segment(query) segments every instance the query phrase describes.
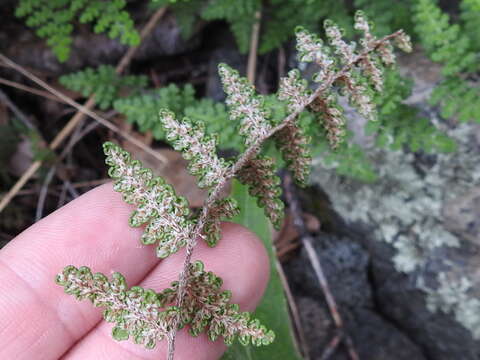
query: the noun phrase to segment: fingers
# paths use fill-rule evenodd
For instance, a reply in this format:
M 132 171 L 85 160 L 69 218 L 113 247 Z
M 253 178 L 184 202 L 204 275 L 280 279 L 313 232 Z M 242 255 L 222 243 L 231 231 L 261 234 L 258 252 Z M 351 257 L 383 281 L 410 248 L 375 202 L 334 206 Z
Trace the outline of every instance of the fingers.
M 58 358 L 73 344 L 86 334 L 101 319 L 101 312 L 86 302 L 79 303 L 71 296 L 64 294 L 62 288 L 54 283 L 54 276 L 67 265 L 86 266 L 108 275 L 113 271 L 123 272 L 132 284 L 139 282 L 158 262 L 151 247 L 143 246 L 139 244 L 141 229 L 133 229 L 128 226 L 128 217 L 133 208 L 123 202 L 119 193 L 114 192 L 111 184 L 107 184 L 89 192 L 32 226 L 21 234 L 0 251 L 0 359 L 51 359 Z
M 268 278 L 268 260 L 264 247 L 253 234 L 239 225 L 231 224 L 224 224 L 222 231 L 222 239 L 215 248 L 209 248 L 203 243 L 198 244 L 194 254 L 194 259 L 200 259 L 204 262 L 206 271 L 212 271 L 224 280 L 224 288 L 233 292 L 232 302 L 239 304 L 242 311 L 253 310 L 263 294 Z M 65 356 L 66 359 L 117 359 L 161 359 L 166 358 L 167 345 L 165 341 L 159 342 L 154 350 L 147 350 L 128 341 L 118 342 L 112 339 L 110 334 L 112 325 L 107 323 L 101 323 L 94 329 Z M 212 343 L 204 335 L 194 338 L 187 334 L 185 330 L 180 330 L 177 337 L 175 359 L 180 360 L 184 359 L 209 360 L 219 358 L 225 349 L 222 339 Z M 141 283 L 142 287 L 151 288 L 158 291 L 168 286 L 172 280 L 176 280 L 183 261 L 183 256 L 176 255 L 166 259 L 157 265 Z

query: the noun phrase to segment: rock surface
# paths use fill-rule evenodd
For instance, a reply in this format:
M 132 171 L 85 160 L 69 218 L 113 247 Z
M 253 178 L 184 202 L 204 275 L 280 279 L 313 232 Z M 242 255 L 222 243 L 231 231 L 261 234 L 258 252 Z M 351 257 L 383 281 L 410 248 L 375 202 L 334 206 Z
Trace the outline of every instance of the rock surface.
M 321 234 L 316 238 L 315 249 L 319 255 L 325 275 L 328 279 L 332 292 L 344 321 L 347 333 L 351 336 L 356 350 L 361 359 L 378 360 L 425 360 L 420 348 L 390 321 L 382 316 L 376 307 L 375 300 L 372 287 L 368 278 L 369 254 L 358 242 L 345 237 L 343 238 Z M 301 294 L 297 302 L 312 359 L 320 359 L 323 352 L 335 334 L 335 327 L 331 318 L 318 282 L 314 275 L 313 271 L 309 271 L 307 254 L 303 249 L 300 254 L 288 263 L 286 269 L 295 294 Z M 339 360 L 348 358 L 345 351 L 336 351 L 331 359 Z
M 17 29 L 19 35 L 16 42 L 12 42 L 10 47 L 3 49 L 4 53 L 17 63 L 43 73 L 50 76 L 54 76 L 82 69 L 86 67 L 96 67 L 102 64 L 116 64 L 129 48 L 117 40 L 108 38 L 105 34 L 95 34 L 91 32 L 74 34 L 70 57 L 66 63 L 60 63 L 45 42 L 37 37 L 33 31 L 22 26 Z M 143 43 L 135 55 L 135 60 L 149 60 L 163 56 L 179 55 L 200 45 L 200 36 L 196 35 L 187 40 L 182 37 L 180 29 L 172 13 L 167 12 L 149 36 Z M 141 23 L 136 27 L 141 28 Z M 201 34 L 200 30 L 197 34 Z
M 372 149 L 370 153 L 380 176 L 378 181 L 372 184 L 365 184 L 336 175 L 334 170 L 317 165 L 311 180 L 329 196 L 332 213 L 328 217 L 334 221 L 330 229 L 362 244 L 367 250 L 370 258 L 369 283 L 377 313 L 392 324 L 420 348 L 426 359 L 439 360 L 480 360 L 480 203 L 480 126 L 473 124 L 448 124 L 425 102 L 434 84 L 435 68 L 420 56 L 421 61 L 405 65 L 402 71 L 413 76 L 418 84 L 409 102 L 428 114 L 432 122 L 457 141 L 458 149 L 455 153 L 429 155 L 418 153 Z M 357 252 L 357 262 L 364 258 L 363 253 Z M 332 283 L 342 281 L 333 274 Z M 392 359 L 391 354 L 385 353 L 385 358 Z

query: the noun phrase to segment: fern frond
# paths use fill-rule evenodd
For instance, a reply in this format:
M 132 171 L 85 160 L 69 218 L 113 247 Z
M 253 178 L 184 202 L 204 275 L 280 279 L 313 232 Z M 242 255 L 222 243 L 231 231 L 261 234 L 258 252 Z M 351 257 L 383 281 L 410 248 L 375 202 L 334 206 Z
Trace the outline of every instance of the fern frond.
M 96 33 L 106 32 L 110 38 L 119 38 L 122 43 L 133 46 L 139 44 L 140 36 L 135 29 L 133 21 L 128 12 L 124 11 L 126 4 L 125 0 L 102 1 L 98 0 L 75 0 L 71 1 L 61 0 L 21 0 L 14 14 L 18 17 L 26 17 L 26 24 L 31 27 L 37 28 L 36 34 L 43 38 L 47 38 L 47 44 L 52 47 L 53 52 L 61 62 L 68 60 L 72 41 L 71 35 L 74 29 L 74 22 L 76 18 L 82 23 L 94 23 L 94 29 Z
M 371 26 L 372 32 L 376 35 L 381 35 L 390 33 L 397 29 L 403 29 L 408 32 L 413 31 L 413 23 L 411 13 L 412 3 L 416 0 L 404 0 L 400 1 L 382 0 L 377 0 L 373 1 L 369 0 L 354 0 L 354 4 L 357 9 L 362 9 L 367 14 L 370 19 L 375 19 L 375 27 Z
M 334 17 L 334 21 L 339 21 L 346 24 L 350 19 L 345 1 L 332 1 L 334 0 L 322 1 L 286 0 L 272 0 L 267 2 L 263 1 L 262 13 L 263 13 L 261 26 L 263 30 L 261 34 L 259 48 L 259 53 L 263 54 L 278 48 L 287 40 L 291 38 L 297 25 L 301 25 L 313 31 L 319 30 L 318 26 L 327 16 Z
M 442 73 L 446 76 L 454 75 L 460 72 L 465 71 L 476 65 L 477 60 L 475 53 L 470 51 L 471 43 L 466 33 L 462 32 L 458 24 L 450 24 L 450 17 L 440 9 L 436 0 L 418 0 L 414 10 L 414 18 L 416 26 L 416 30 L 420 37 L 423 46 L 431 57 L 433 61 L 443 63 Z
M 106 163 L 110 166 L 109 174 L 114 180 L 114 190 L 123 193 L 124 200 L 128 203 L 138 207 L 132 214 L 129 221 L 131 226 L 138 227 L 146 223 L 148 224 L 140 239 L 143 244 L 154 244 L 158 242 L 156 252 L 158 257 L 164 258 L 184 247 L 190 237 L 194 222 L 188 217 L 189 209 L 187 200 L 183 197 L 177 196 L 172 186 L 165 183 L 161 177 L 154 177 L 151 170 L 143 168 L 140 162 L 136 160 L 132 160 L 130 154 L 111 142 L 106 142 L 104 146 L 104 151 L 107 156 Z
M 237 71 L 232 69 L 227 64 L 219 64 L 219 72 L 227 98 L 226 103 L 229 107 L 230 118 L 233 120 L 240 120 L 241 124 L 240 128 L 240 132 L 245 138 L 245 145 L 251 145 L 258 138 L 266 136 L 271 127 L 267 120 L 268 113 L 264 110 L 263 100 L 260 96 L 256 96 L 254 88 L 246 78 L 240 77 Z
M 463 122 L 474 119 L 478 121 L 480 112 L 478 108 L 478 101 L 474 100 L 479 96 L 478 86 L 469 80 L 480 70 L 478 62 L 478 45 L 471 40 L 470 33 L 462 30 L 459 24 L 451 24 L 449 14 L 443 13 L 435 0 L 418 0 L 414 13 L 416 22 L 416 28 L 425 49 L 433 61 L 443 64 L 442 73 L 445 77 L 441 84 L 434 90 L 431 100 L 434 104 L 440 104 L 442 108 L 442 113 L 449 116 L 458 115 Z M 473 9 L 478 5 L 474 0 L 462 2 L 462 9 Z M 469 16 L 475 16 L 473 10 Z M 466 25 L 471 26 L 467 21 Z
M 376 145 L 380 147 L 388 147 L 395 151 L 403 148 L 407 148 L 414 152 L 423 151 L 427 153 L 438 152 L 452 152 L 455 148 L 455 142 L 450 138 L 438 129 L 425 118 L 420 118 L 417 109 L 402 103 L 402 99 L 406 98 L 411 95 L 412 81 L 402 77 L 397 69 L 391 69 L 385 72 L 385 90 L 375 96 L 375 103 L 378 104 L 379 114 L 379 121 L 374 123 L 370 122 L 366 125 L 365 130 L 367 135 L 376 135 Z
M 334 53 L 338 55 L 338 59 L 340 63 L 347 64 L 352 63 L 354 60 L 356 49 L 356 42 L 348 43 L 343 39 L 344 31 L 337 25 L 332 21 L 327 19 L 324 23 L 325 32 L 330 44 L 334 51 Z
M 213 273 L 205 271 L 203 262 L 197 261 L 190 264 L 187 279 L 186 295 L 180 315 L 179 328 L 190 325 L 189 331 L 192 336 L 196 336 L 205 331 L 212 342 L 222 335 L 227 345 L 231 345 L 236 336 L 243 345 L 250 343 L 257 346 L 270 344 L 274 339 L 274 332 L 268 330 L 255 319 L 251 320 L 249 313 L 239 311 L 238 305 L 230 304 L 231 292 L 221 289 L 223 281 Z M 176 303 L 178 290 L 178 282 L 173 282 L 171 287 L 160 293 L 158 297 L 164 306 Z
M 238 133 L 234 126 L 227 126 L 229 119 L 229 115 L 225 104 L 215 102 L 210 99 L 204 98 L 199 100 L 191 105 L 184 108 L 184 115 L 194 122 L 204 122 L 207 133 L 214 133 L 218 135 L 218 146 L 222 149 L 234 149 L 241 153 L 244 147 L 242 138 L 238 136 Z
M 216 154 L 216 139 L 214 135 L 205 135 L 204 125 L 200 122 L 193 124 L 187 117 L 180 122 L 175 119 L 175 115 L 170 111 L 166 110 L 160 110 L 160 119 L 167 134 L 166 138 L 172 145 L 177 150 L 182 152 L 184 158 L 189 161 L 188 169 L 191 174 L 198 177 L 198 186 L 202 188 L 211 187 L 217 184 L 219 180 L 223 178 L 230 165 L 223 159 L 219 158 Z
M 464 31 L 469 37 L 471 41 L 472 46 L 476 51 L 480 51 L 480 30 L 479 26 L 480 22 L 480 0 L 463 0 L 460 2 L 461 14 L 461 18 L 463 22 L 464 26 L 463 25 Z
M 133 93 L 147 86 L 148 80 L 146 76 L 140 75 L 121 76 L 117 74 L 114 67 L 107 65 L 101 65 L 96 69 L 90 68 L 63 76 L 59 78 L 60 83 L 69 89 L 81 93 L 85 98 L 95 93 L 95 100 L 101 109 L 106 109 L 112 106 L 113 101 L 119 97 L 120 93 L 123 89 L 128 89 Z
M 479 122 L 480 122 L 480 103 L 478 100 L 480 96 L 480 89 L 478 84 L 472 83 L 457 77 L 452 76 L 440 82 L 434 89 L 431 96 L 430 101 L 433 105 L 440 104 L 441 106 L 441 115 L 446 118 L 450 118 L 457 115 L 459 120 L 464 122 L 473 120 Z
M 66 293 L 74 296 L 78 300 L 88 299 L 97 307 L 104 307 L 103 316 L 106 321 L 115 323 L 112 332 L 112 337 L 117 341 L 126 340 L 131 337 L 136 344 L 141 344 L 148 349 L 155 348 L 156 342 L 165 338 L 169 333 L 172 321 L 176 311 L 174 307 L 164 310 L 156 293 L 152 290 L 147 290 L 137 286 L 129 289 L 123 276 L 119 273 L 114 273 L 110 280 L 101 273 L 92 274 L 91 270 L 85 266 L 78 268 L 67 265 L 61 273 L 57 275 L 55 280 L 58 285 L 63 286 Z
M 345 73 L 346 74 L 338 79 L 338 85 L 342 86 L 342 89 L 348 97 L 350 104 L 357 109 L 358 112 L 368 120 L 376 120 L 376 107 L 373 101 L 373 92 L 370 90 L 366 80 L 362 75 L 359 68 Z
M 264 208 L 265 213 L 276 229 L 279 229 L 284 215 L 284 205 L 280 198 L 281 193 L 280 182 L 280 178 L 275 175 L 275 161 L 271 158 L 258 156 L 247 163 L 238 173 L 238 180 L 243 184 L 248 186 L 250 195 L 257 198 L 259 206 Z
M 308 174 L 309 155 L 307 149 L 308 138 L 303 134 L 305 114 L 323 119 L 322 135 L 327 135 L 334 146 L 338 146 L 343 135 L 343 118 L 336 99 L 342 89 L 365 117 L 372 117 L 374 89 L 381 89 L 384 79 L 380 62 L 388 63 L 394 60 L 389 43 L 396 39 L 399 46 L 409 50 L 409 39 L 400 31 L 377 40 L 371 32 L 367 21 L 361 13 L 357 17 L 356 28 L 364 32 L 361 49 L 343 39 L 341 29 L 331 22 L 326 22 L 326 30 L 331 45 L 326 45 L 314 35 L 301 28 L 297 33 L 299 54 L 305 61 L 315 61 L 320 68 L 312 80 L 320 83 L 312 93 L 297 72 L 292 72 L 282 83 L 278 96 L 270 105 L 273 116 L 266 109 L 265 98 L 256 95 L 253 87 L 235 71 L 223 64 L 218 67 L 227 98 L 230 119 L 240 121 L 240 133 L 244 136 L 247 147 L 232 166 L 217 157 L 215 139 L 206 135 L 200 122 L 177 121 L 172 112 L 162 110 L 160 119 L 173 146 L 182 152 L 191 163 L 191 171 L 200 178 L 200 185 L 211 188 L 203 209 L 196 217 L 190 216 L 187 201 L 176 195 L 172 187 L 141 166 L 140 162 L 131 159 L 130 154 L 111 143 L 104 144 L 110 176 L 115 180 L 114 189 L 122 193 L 125 201 L 137 207 L 130 217 L 131 226 L 147 225 L 141 239 L 144 244 L 158 243 L 156 256 L 165 257 L 187 244 L 184 266 L 178 281 L 160 293 L 132 288 L 121 295 L 121 299 L 139 298 L 138 309 L 146 301 L 162 314 L 154 318 L 154 328 L 158 318 L 165 316 L 164 328 L 148 338 L 148 324 L 140 323 L 141 330 L 135 328 L 131 333 L 121 317 L 115 335 L 119 339 L 140 334 L 139 341 L 150 347 L 169 331 L 169 358 L 173 357 L 176 329 L 189 325 L 191 334 L 195 336 L 205 331 L 212 341 L 222 336 L 226 344 L 231 344 L 236 336 L 245 344 L 263 345 L 272 342 L 274 335 L 256 320 L 250 320 L 249 314 L 239 312 L 238 306 L 230 304 L 231 294 L 221 289 L 222 280 L 214 274 L 205 271 L 202 262 L 192 263 L 192 254 L 198 238 L 202 237 L 212 246 L 218 242 L 220 219 L 236 215 L 237 206 L 230 198 L 222 199 L 222 189 L 233 177 L 248 186 L 250 195 L 254 196 L 276 228 L 280 228 L 284 205 L 280 198 L 280 179 L 275 173 L 275 161 L 261 154 L 262 145 L 273 136 L 298 181 L 305 182 Z M 75 294 L 88 294 L 93 285 L 89 279 L 94 278 L 89 271 L 70 268 L 57 281 Z M 343 147 L 343 167 L 356 166 L 363 154 L 358 148 L 348 144 Z M 278 122 L 275 116 L 282 112 L 286 115 Z
M 342 30 L 331 21 L 326 21 L 325 24 L 326 33 L 337 57 L 333 58 L 330 54 L 332 52 L 330 48 L 323 44 L 323 42 L 314 35 L 303 29 L 297 30 L 297 46 L 300 61 L 315 62 L 319 65 L 320 69 L 313 77 L 313 81 L 321 82 L 334 74 L 336 70 L 335 65 L 336 62 L 343 64 L 353 64 L 357 58 L 356 49 L 356 44 L 349 44 L 342 39 Z M 352 67 L 341 76 L 337 81 L 337 85 L 341 86 L 347 94 L 352 105 L 356 107 L 363 116 L 371 119 L 375 119 L 375 108 L 372 102 L 371 96 L 368 91 L 368 87 L 362 84 L 363 80 L 361 76 L 361 68 Z M 381 69 L 376 69 L 375 74 L 381 73 Z M 374 63 L 370 61 L 368 64 L 374 67 Z M 374 71 L 370 69 L 369 73 Z
M 297 46 L 300 61 L 316 62 L 320 67 L 319 71 L 313 77 L 313 81 L 322 81 L 336 77 L 334 81 L 327 87 L 326 92 L 336 85 L 347 95 L 352 106 L 356 107 L 359 113 L 369 120 L 376 120 L 376 109 L 373 101 L 374 91 L 380 92 L 383 88 L 383 68 L 380 64 L 381 60 L 385 65 L 392 65 L 395 61 L 390 41 L 379 41 L 372 33 L 367 19 L 363 12 L 356 12 L 354 29 L 362 31 L 364 35 L 361 40 L 362 48 L 362 53 L 358 53 L 356 43 L 347 43 L 343 38 L 343 31 L 331 21 L 325 21 L 325 30 L 331 46 L 326 45 L 314 35 L 303 29 L 297 30 Z M 323 111 L 323 116 L 329 140 L 335 148 L 342 140 L 344 122 L 339 107 L 335 105 L 336 94 L 331 90 L 327 101 L 321 97 L 314 100 L 311 107 L 314 111 L 319 110 Z M 393 38 L 396 45 L 406 51 L 411 51 L 410 38 L 402 32 L 398 32 Z M 345 68 L 341 73 L 337 73 L 337 64 L 341 64 Z
M 114 109 L 126 116 L 126 119 L 129 123 L 136 124 L 141 132 L 145 132 L 150 131 L 155 139 L 160 140 L 165 140 L 165 131 L 161 122 L 158 116 L 159 109 L 167 108 L 171 111 L 179 118 L 187 117 L 194 123 L 201 122 L 205 124 L 206 133 L 215 133 L 219 135 L 218 145 L 222 149 L 234 149 L 241 151 L 243 144 L 242 139 L 238 137 L 238 133 L 233 126 L 224 126 L 228 120 L 228 115 L 226 107 L 223 103 L 217 103 L 210 99 L 204 98 L 197 100 L 195 97 L 195 91 L 193 87 L 188 84 L 184 87 L 180 87 L 174 84 L 169 84 L 168 86 L 143 93 L 142 95 L 133 95 L 115 100 L 113 104 Z

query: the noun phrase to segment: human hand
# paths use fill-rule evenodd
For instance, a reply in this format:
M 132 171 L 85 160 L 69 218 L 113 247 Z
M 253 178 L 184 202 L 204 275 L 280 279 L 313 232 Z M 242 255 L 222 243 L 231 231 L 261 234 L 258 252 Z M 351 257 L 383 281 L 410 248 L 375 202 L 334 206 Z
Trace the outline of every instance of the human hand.
M 184 250 L 163 260 L 156 258 L 152 247 L 141 245 L 139 241 L 142 229 L 128 227 L 128 218 L 133 208 L 123 202 L 120 194 L 114 192 L 110 183 L 88 192 L 24 231 L 0 251 L 0 359 L 82 359 L 166 359 L 166 341 L 159 342 L 154 350 L 147 350 L 128 341 L 116 342 L 110 335 L 112 325 L 102 321 L 101 309 L 95 307 L 88 301 L 79 302 L 64 293 L 62 288 L 54 283 L 54 278 L 66 265 L 87 266 L 94 272 L 101 272 L 109 276 L 114 270 L 125 275 L 129 286 L 140 284 L 144 287 L 160 291 L 177 278 L 183 262 Z M 209 248 L 202 242 L 198 242 L 193 259 L 201 259 L 205 264 L 205 268 L 223 278 L 225 289 L 233 290 L 232 302 L 239 304 L 242 310 L 253 310 L 263 294 L 268 278 L 268 259 L 264 248 L 253 233 L 238 225 L 227 223 L 222 225 L 222 239 L 215 248 Z M 219 358 L 226 348 L 221 339 L 211 343 L 204 334 L 194 339 L 183 330 L 178 332 L 175 359 L 211 360 Z

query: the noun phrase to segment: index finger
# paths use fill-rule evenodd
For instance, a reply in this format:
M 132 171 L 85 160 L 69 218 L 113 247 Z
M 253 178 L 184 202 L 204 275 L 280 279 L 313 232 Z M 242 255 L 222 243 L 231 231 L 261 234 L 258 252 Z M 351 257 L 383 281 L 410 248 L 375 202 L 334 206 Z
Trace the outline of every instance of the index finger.
M 159 261 L 151 247 L 141 245 L 138 240 L 142 230 L 128 227 L 128 220 L 132 207 L 124 203 L 120 194 L 113 191 L 112 184 L 106 184 L 88 192 L 34 225 L 19 235 L 0 251 L 0 359 L 40 359 L 57 358 L 88 332 L 101 318 L 101 312 L 90 304 L 77 302 L 73 297 L 65 295 L 54 282 L 55 275 L 67 265 L 85 265 L 108 275 L 114 271 L 122 272 L 132 284 L 139 283 Z

